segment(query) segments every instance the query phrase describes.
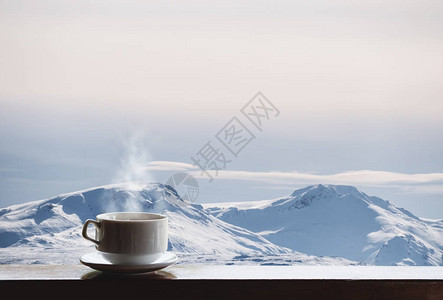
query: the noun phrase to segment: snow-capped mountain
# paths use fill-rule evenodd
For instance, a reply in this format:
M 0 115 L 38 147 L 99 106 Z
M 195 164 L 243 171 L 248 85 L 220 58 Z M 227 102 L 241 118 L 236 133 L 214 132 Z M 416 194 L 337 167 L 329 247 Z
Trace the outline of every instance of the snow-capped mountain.
M 264 237 L 275 244 L 308 254 L 320 256 L 337 256 L 368 264 L 383 265 L 442 265 L 443 239 L 442 221 L 436 221 L 421 219 L 404 209 L 398 207 L 380 198 L 369 196 L 350 186 L 316 185 L 297 190 L 289 196 L 273 200 L 268 200 L 253 202 L 214 204 L 204 205 L 207 210 L 215 216 L 229 223 L 246 228 Z
M 141 211 L 161 213 L 168 215 L 170 228 L 169 243 L 169 250 L 182 253 L 214 254 L 227 255 L 276 255 L 294 253 L 288 249 L 274 245 L 262 237 L 245 229 L 224 222 L 214 217 L 202 209 L 201 205 L 195 204 L 187 205 L 180 197 L 172 187 L 161 184 L 117 184 L 61 195 L 50 199 L 32 202 L 8 207 L 0 210 L 0 247 L 8 247 L 27 246 L 42 247 L 93 246 L 80 236 L 81 226 L 87 218 L 94 219 L 97 214 L 112 211 Z
M 361 263 L 381 265 L 441 265 L 443 250 L 443 220 L 430 220 L 422 219 L 377 197 L 371 197 L 351 187 L 345 186 L 317 185 L 298 190 L 289 196 L 277 199 L 253 202 L 216 204 L 199 205 L 186 203 L 171 186 L 160 184 L 127 183 L 103 186 L 0 209 L 0 263 L 70 263 L 78 261 L 79 254 L 94 251 L 94 245 L 81 237 L 81 228 L 85 220 L 101 213 L 113 211 L 146 211 L 166 214 L 170 220 L 169 249 L 178 254 L 182 262 L 273 264 L 354 264 Z
M 356 263 L 343 258 L 317 257 L 304 254 L 273 244 L 259 235 L 248 230 L 225 222 L 211 215 L 199 205 L 186 203 L 171 186 L 160 184 L 126 183 L 93 188 L 77 192 L 57 196 L 52 198 L 8 207 L 0 210 L 0 264 L 11 263 L 78 263 L 79 256 L 94 250 L 94 245 L 81 237 L 81 229 L 85 219 L 94 219 L 100 213 L 115 211 L 141 211 L 167 214 L 169 221 L 169 250 L 178 254 L 180 263 L 202 262 L 206 263 L 245 264 L 338 264 L 343 265 Z

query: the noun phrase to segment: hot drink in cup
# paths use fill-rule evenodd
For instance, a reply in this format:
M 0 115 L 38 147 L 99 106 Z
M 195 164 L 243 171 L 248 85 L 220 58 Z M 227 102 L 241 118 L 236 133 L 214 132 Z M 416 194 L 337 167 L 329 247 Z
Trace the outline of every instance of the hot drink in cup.
M 82 234 L 84 238 L 93 242 L 97 245 L 96 249 L 101 252 L 103 256 L 111 262 L 117 264 L 130 264 L 134 265 L 147 264 L 151 263 L 158 259 L 167 250 L 168 240 L 168 220 L 166 216 L 158 214 L 137 212 L 115 212 L 97 215 L 96 220 L 87 219 L 83 227 Z M 87 229 L 90 224 L 95 225 L 95 238 L 88 236 Z

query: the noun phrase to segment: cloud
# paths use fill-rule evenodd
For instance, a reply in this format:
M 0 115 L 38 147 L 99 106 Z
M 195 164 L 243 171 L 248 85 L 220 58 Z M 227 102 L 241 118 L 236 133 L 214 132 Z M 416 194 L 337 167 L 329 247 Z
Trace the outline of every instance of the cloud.
M 443 173 L 422 173 L 412 174 L 395 172 L 371 170 L 356 170 L 327 174 L 291 171 L 264 171 L 260 172 L 236 170 L 219 170 L 217 177 L 211 170 L 210 174 L 214 176 L 214 180 L 240 180 L 260 184 L 255 188 L 274 189 L 290 189 L 297 186 L 310 185 L 322 183 L 324 184 L 351 185 L 359 187 L 373 187 L 386 188 L 394 190 L 401 194 L 443 194 Z M 198 179 L 209 180 L 206 174 L 201 171 L 198 167 L 188 163 L 168 161 L 152 161 L 145 166 L 146 171 L 157 171 L 186 172 Z
M 195 170 L 198 168 L 197 167 L 190 164 L 181 162 L 165 161 L 151 161 L 145 166 L 145 170 L 152 171 L 186 171 Z
M 286 184 L 290 182 L 298 183 L 302 182 L 307 183 L 325 183 L 336 184 L 359 185 L 370 185 L 374 186 L 392 184 L 443 184 L 443 173 L 410 174 L 384 171 L 364 170 L 348 171 L 332 174 L 321 174 L 305 173 L 294 171 L 290 172 L 274 171 L 263 172 L 237 171 L 223 170 L 218 173 L 217 179 L 233 179 L 238 180 L 261 181 L 278 184 Z M 205 177 L 199 171 L 192 174 L 196 177 Z
M 302 183 L 311 184 L 324 183 L 350 185 L 376 186 L 397 185 L 423 185 L 427 184 L 438 185 L 443 185 L 443 173 L 423 173 L 411 174 L 385 171 L 367 170 L 358 170 L 348 171 L 331 174 L 322 174 L 292 171 L 288 172 L 280 171 L 265 171 L 261 172 L 232 170 L 220 170 L 214 179 L 229 180 L 240 180 L 262 182 L 266 182 L 272 184 L 298 184 Z M 188 163 L 168 161 L 151 161 L 145 168 L 152 171 L 187 171 L 196 178 L 207 178 L 207 175 L 201 172 L 198 167 Z

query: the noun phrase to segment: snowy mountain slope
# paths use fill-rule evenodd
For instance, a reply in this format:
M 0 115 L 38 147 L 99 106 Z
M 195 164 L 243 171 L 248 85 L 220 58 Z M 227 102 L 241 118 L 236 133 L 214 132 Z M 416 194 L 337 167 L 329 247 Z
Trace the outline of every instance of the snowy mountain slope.
M 204 205 L 207 210 L 215 216 L 225 221 L 248 229 L 259 234 L 275 244 L 308 254 L 320 256 L 337 256 L 369 264 L 384 265 L 442 265 L 443 229 L 441 222 L 429 220 L 422 220 L 404 209 L 396 207 L 385 200 L 375 197 L 371 197 L 350 186 L 316 185 L 297 190 L 289 196 L 273 200 L 258 201 L 251 203 L 239 203 L 209 204 Z
M 97 214 L 110 211 L 141 211 L 163 213 L 168 216 L 170 229 L 169 246 L 170 250 L 184 253 L 215 254 L 236 256 L 241 255 L 268 255 L 289 254 L 294 252 L 287 249 L 274 245 L 262 237 L 247 230 L 224 222 L 212 216 L 203 210 L 201 206 L 194 204 L 187 206 L 173 188 L 162 184 L 134 185 L 121 184 L 89 189 L 75 193 L 65 194 L 49 199 L 13 206 L 0 210 L 0 247 L 34 246 L 41 247 L 92 247 L 90 243 L 84 240 L 80 235 L 82 225 L 86 219 L 90 218 L 94 219 Z

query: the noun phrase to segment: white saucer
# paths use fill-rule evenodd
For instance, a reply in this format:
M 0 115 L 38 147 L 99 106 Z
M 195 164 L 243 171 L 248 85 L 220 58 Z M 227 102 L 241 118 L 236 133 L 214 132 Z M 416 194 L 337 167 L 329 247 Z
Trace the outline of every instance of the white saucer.
M 107 272 L 131 274 L 143 273 L 150 272 L 161 269 L 173 264 L 177 261 L 177 257 L 174 253 L 170 252 L 165 252 L 162 256 L 152 263 L 140 265 L 129 265 L 113 264 L 98 252 L 93 252 L 88 254 L 84 255 L 80 258 L 80 262 L 85 265 L 97 270 Z

